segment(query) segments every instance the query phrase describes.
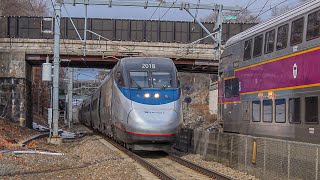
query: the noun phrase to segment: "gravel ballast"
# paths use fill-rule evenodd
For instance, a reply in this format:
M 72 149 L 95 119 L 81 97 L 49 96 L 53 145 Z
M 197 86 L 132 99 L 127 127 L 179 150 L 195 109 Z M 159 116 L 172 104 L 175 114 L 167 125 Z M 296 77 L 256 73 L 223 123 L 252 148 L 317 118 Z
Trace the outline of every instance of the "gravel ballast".
M 137 172 L 136 167 L 132 163 L 125 159 L 102 143 L 99 136 L 87 135 L 89 136 L 79 139 L 65 141 L 62 145 L 58 146 L 49 145 L 45 141 L 45 139 L 37 141 L 38 149 L 60 152 L 65 154 L 61 156 L 56 156 L 33 154 L 26 154 L 16 155 L 12 153 L 4 153 L 0 154 L 0 179 L 143 179 Z

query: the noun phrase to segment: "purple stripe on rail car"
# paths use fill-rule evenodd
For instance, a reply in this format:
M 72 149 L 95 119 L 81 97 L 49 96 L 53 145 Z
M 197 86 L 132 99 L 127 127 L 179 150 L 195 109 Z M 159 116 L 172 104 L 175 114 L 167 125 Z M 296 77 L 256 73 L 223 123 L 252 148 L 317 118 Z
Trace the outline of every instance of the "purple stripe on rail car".
M 306 53 L 269 63 L 241 70 L 235 72 L 235 76 L 238 77 L 241 84 L 241 93 L 245 93 L 265 90 L 290 87 L 320 83 L 320 50 L 316 50 L 311 52 Z M 294 63 L 297 67 L 297 73 L 296 78 L 294 78 Z

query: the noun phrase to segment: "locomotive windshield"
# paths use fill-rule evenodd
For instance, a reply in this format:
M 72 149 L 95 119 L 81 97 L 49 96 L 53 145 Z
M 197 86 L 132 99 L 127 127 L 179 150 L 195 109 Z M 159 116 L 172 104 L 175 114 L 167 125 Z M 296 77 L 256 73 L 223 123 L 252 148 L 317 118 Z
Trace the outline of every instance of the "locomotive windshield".
M 173 84 L 172 75 L 170 72 L 149 72 L 149 73 L 146 71 L 131 71 L 130 73 L 129 71 L 130 81 L 130 87 L 135 88 L 160 88 L 164 89 L 166 88 L 170 88 L 174 86 Z
M 152 86 L 155 88 L 165 88 L 169 87 L 168 88 L 172 87 L 172 81 L 171 74 L 168 72 L 152 72 Z
M 146 72 L 130 72 L 130 87 L 137 88 L 145 88 L 149 87 L 148 78 L 148 73 Z
M 146 88 L 155 88 L 159 89 L 174 88 L 178 88 L 177 72 L 174 64 L 171 59 L 163 58 L 141 58 L 135 57 L 137 58 L 125 58 L 121 60 L 121 63 L 119 63 L 119 68 L 122 73 L 124 80 L 123 86 L 131 88 L 139 88 L 137 89 Z

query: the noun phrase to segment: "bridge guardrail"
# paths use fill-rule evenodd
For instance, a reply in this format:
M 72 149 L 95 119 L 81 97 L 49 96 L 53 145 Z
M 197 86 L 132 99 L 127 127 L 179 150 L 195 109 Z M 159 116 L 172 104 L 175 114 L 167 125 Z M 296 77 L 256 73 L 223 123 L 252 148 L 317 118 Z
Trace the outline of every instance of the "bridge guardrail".
M 110 19 L 88 18 L 88 29 L 111 40 L 118 41 L 153 42 L 182 43 L 189 43 L 206 36 L 207 35 L 198 24 L 193 22 L 179 21 L 140 20 L 118 19 Z M 0 38 L 18 38 L 41 39 L 53 39 L 53 34 L 44 33 L 47 30 L 51 30 L 52 23 L 48 21 L 48 17 L 30 17 L 0 16 Z M 254 24 L 227 23 L 223 25 L 223 33 L 222 38 L 224 42 L 232 36 L 253 26 Z M 66 39 L 79 39 L 70 21 L 66 16 L 61 19 L 61 38 Z M 84 28 L 84 18 L 72 18 L 81 36 L 83 36 Z M 204 26 L 208 29 L 212 31 L 214 27 L 214 23 L 210 22 L 203 22 Z M 87 33 L 87 40 L 94 40 L 99 39 L 99 37 L 90 33 Z M 200 41 L 200 44 L 213 44 L 211 37 Z

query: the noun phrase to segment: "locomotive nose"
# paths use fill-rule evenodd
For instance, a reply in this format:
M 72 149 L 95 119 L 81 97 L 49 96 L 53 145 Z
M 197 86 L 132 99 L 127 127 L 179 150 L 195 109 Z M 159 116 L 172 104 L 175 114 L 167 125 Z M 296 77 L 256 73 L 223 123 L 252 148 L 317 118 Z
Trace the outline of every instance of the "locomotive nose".
M 128 119 L 129 131 L 136 132 L 136 133 L 147 134 L 149 133 L 154 134 L 174 134 L 180 126 L 181 124 L 177 112 L 171 109 L 133 109 L 129 114 Z

